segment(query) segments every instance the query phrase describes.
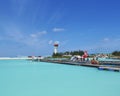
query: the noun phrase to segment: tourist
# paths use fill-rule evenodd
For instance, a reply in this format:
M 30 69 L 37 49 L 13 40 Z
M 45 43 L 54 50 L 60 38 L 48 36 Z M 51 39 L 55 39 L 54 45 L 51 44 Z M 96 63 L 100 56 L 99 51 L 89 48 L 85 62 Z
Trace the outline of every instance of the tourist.
M 98 64 L 98 61 L 93 58 L 91 61 L 91 64 Z

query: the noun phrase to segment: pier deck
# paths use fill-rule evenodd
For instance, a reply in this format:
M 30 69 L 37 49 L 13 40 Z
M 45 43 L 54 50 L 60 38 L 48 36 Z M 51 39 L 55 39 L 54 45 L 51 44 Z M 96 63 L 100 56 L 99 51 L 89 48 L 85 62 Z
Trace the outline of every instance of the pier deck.
M 100 70 L 104 70 L 115 71 L 119 72 L 120 70 L 120 66 L 112 66 L 104 65 L 103 63 L 97 64 L 92 64 L 89 62 L 84 61 L 82 62 L 75 62 L 71 61 L 67 60 L 69 61 L 55 60 L 40 60 L 40 62 L 45 62 L 57 64 L 62 64 L 69 65 L 82 66 L 91 67 L 98 68 Z M 119 63 L 118 63 L 114 65 L 119 65 Z M 110 63 L 109 61 L 108 64 Z M 115 62 L 110 62 L 113 63 Z M 105 63 L 107 63 L 106 61 Z
M 100 70 L 105 70 L 114 71 L 118 71 L 119 73 L 120 69 L 119 67 L 117 67 L 105 66 L 101 66 L 97 68 Z
M 109 65 L 120 65 L 120 61 L 100 61 L 100 64 Z

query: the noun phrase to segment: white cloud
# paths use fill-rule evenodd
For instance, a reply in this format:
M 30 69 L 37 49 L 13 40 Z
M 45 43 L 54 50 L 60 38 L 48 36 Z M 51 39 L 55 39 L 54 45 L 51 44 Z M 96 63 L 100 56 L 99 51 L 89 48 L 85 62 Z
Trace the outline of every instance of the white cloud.
M 30 34 L 30 37 L 36 38 L 38 36 L 35 34 Z
M 37 33 L 39 34 L 37 35 L 41 35 L 39 36 L 47 34 L 47 31 L 42 31 Z
M 53 32 L 60 32 L 66 30 L 63 28 L 53 28 Z
M 9 40 L 10 41 L 19 43 L 24 44 L 27 46 L 36 47 L 34 48 L 39 48 L 47 45 L 47 39 L 42 36 L 47 34 L 47 31 L 36 32 L 31 34 L 27 34 L 23 31 L 18 28 L 18 27 L 14 25 L 15 26 L 11 26 L 7 27 L 9 26 L 4 26 L 5 36 L 4 35 L 5 40 Z
M 36 47 L 41 46 L 45 46 L 43 45 L 47 43 L 45 42 L 47 42 L 45 38 L 43 38 L 41 37 L 47 33 L 45 32 L 36 32 L 38 33 L 28 35 L 24 35 L 24 39 L 20 40 L 19 41 L 26 44 L 30 46 L 38 46 Z
M 53 45 L 53 40 L 51 40 L 47 43 L 51 45 L 52 43 Z
M 47 43 L 49 44 L 50 44 L 50 45 L 55 43 L 60 44 L 60 41 L 57 41 L 51 40 Z
M 57 10 L 52 13 L 51 14 L 51 15 L 48 19 L 48 24 L 52 24 L 50 23 L 55 24 L 62 20 L 64 15 L 64 12 L 61 6 L 60 8 L 56 9 Z
M 30 37 L 37 38 L 47 34 L 47 31 L 40 31 L 42 32 L 37 32 L 33 34 L 30 34 Z
M 103 41 L 107 42 L 111 40 L 109 38 L 105 38 L 104 37 Z
M 7 39 L 11 40 L 18 41 L 24 38 L 24 35 L 22 34 L 23 33 L 15 29 L 10 28 L 9 30 L 9 27 L 6 31 L 6 35 Z
M 59 44 L 60 42 L 61 41 L 56 41 L 53 43 L 55 43 Z

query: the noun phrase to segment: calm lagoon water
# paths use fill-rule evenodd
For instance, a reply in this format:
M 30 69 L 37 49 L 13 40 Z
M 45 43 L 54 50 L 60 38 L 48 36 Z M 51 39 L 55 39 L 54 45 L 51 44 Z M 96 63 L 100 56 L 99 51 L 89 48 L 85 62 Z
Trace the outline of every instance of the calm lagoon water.
M 48 63 L 39 62 L 35 62 L 24 60 L 0 60 L 0 96 L 120 96 L 120 72 L 103 71 L 97 70 L 99 69 L 92 68 L 64 65 Z

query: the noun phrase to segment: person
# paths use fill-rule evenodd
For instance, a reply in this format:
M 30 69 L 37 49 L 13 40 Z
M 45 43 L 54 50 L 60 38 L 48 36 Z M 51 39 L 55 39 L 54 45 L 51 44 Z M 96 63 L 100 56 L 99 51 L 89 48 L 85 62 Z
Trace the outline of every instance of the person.
M 99 64 L 98 61 L 97 62 L 94 58 L 91 60 L 91 64 Z
M 89 61 L 89 58 L 87 58 L 87 61 Z
M 98 56 L 96 56 L 96 60 L 98 60 Z

